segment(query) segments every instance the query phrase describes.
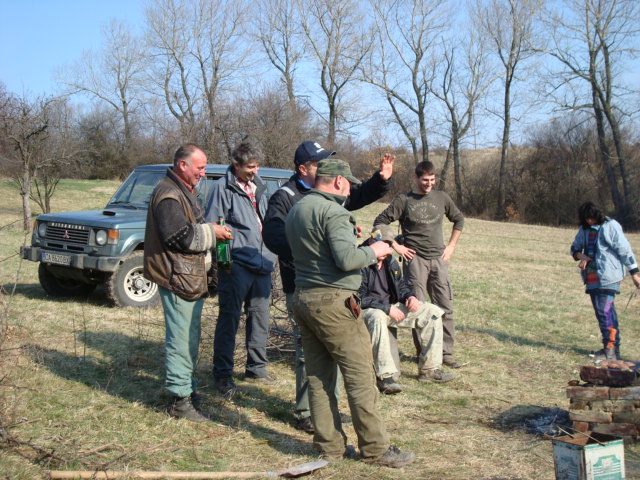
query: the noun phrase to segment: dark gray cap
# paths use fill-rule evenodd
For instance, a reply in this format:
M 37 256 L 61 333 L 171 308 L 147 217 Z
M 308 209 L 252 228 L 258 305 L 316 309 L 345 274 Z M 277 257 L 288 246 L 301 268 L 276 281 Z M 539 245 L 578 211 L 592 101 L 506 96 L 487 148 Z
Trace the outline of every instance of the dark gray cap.
M 361 181 L 354 177 L 351 172 L 349 164 L 346 161 L 338 159 L 327 159 L 319 161 L 316 176 L 321 176 L 332 177 L 341 176 L 345 178 L 353 184 L 361 184 Z

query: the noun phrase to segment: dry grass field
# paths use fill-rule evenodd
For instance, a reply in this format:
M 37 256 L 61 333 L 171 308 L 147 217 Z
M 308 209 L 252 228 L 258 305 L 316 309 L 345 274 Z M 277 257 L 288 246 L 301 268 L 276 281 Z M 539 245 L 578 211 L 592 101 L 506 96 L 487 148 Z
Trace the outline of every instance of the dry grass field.
M 18 260 L 19 245 L 28 240 L 20 230 L 20 200 L 11 182 L 0 179 L 0 281 L 4 289 L 3 306 L 7 314 L 0 353 L 0 478 L 17 479 L 47 478 L 47 471 L 90 469 L 174 471 L 272 471 L 316 459 L 310 436 L 293 428 L 294 379 L 292 350 L 281 302 L 275 301 L 270 372 L 280 380 L 279 386 L 251 386 L 238 378 L 239 391 L 231 402 L 215 395 L 211 383 L 212 336 L 217 312 L 215 299 L 206 300 L 200 374 L 206 409 L 214 413 L 217 421 L 204 425 L 171 419 L 163 410 L 166 400 L 162 391 L 163 322 L 161 309 L 140 310 L 111 308 L 100 288 L 83 302 L 47 297 L 37 282 L 37 264 Z M 554 479 L 551 440 L 527 427 L 546 412 L 560 412 L 569 408 L 565 392 L 568 380 L 577 379 L 579 367 L 589 363 L 589 352 L 599 347 L 599 334 L 588 298 L 582 291 L 577 269 L 567 252 L 575 230 L 468 219 L 450 269 L 455 295 L 458 358 L 469 362 L 455 381 L 444 385 L 419 384 L 408 331 L 399 334 L 403 357 L 403 394 L 380 398 L 379 405 L 394 445 L 417 452 L 417 462 L 399 471 L 348 461 L 337 462 L 309 475 L 314 479 Z M 63 181 L 52 205 L 56 211 L 102 207 L 117 186 L 117 182 Z M 640 358 L 640 299 L 636 298 L 623 313 L 633 285 L 627 278 L 617 304 L 621 318 L 622 354 L 631 360 Z M 625 449 L 627 478 L 640 478 L 640 447 L 632 444 Z M 356 214 L 365 231 L 385 205 L 376 204 Z M 244 358 L 243 339 L 239 337 L 236 370 L 241 375 Z M 640 255 L 640 234 L 631 234 L 630 239 L 636 253 Z M 357 442 L 352 427 L 345 427 L 350 443 Z M 349 411 L 344 397 L 341 410 Z

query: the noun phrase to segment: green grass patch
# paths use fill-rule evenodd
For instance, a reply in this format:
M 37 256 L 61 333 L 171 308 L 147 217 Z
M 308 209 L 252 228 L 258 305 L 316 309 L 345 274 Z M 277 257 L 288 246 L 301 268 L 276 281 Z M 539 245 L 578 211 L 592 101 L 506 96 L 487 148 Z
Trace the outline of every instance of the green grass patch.
M 215 415 L 215 421 L 205 425 L 173 420 L 164 411 L 168 399 L 162 390 L 164 328 L 161 308 L 145 310 L 110 308 L 100 288 L 83 302 L 48 298 L 37 282 L 37 264 L 19 261 L 18 247 L 30 239 L 20 230 L 20 200 L 14 185 L 6 179 L 0 182 L 0 253 L 0 281 L 6 293 L 15 290 L 13 297 L 4 296 L 9 314 L 0 354 L 0 417 L 7 436 L 0 437 L 0 477 L 15 479 L 46 478 L 47 469 L 128 469 L 182 471 L 268 471 L 315 460 L 312 437 L 293 428 L 294 379 L 292 347 L 282 336 L 273 336 L 271 373 L 281 381 L 275 386 L 257 386 L 241 380 L 245 358 L 243 330 L 238 336 L 236 354 L 237 396 L 230 401 L 215 395 L 211 374 L 212 346 L 217 310 L 216 299 L 206 300 L 203 318 L 203 337 L 198 375 L 206 409 Z M 544 408 L 569 408 L 565 392 L 567 381 L 578 378 L 579 366 L 589 363 L 588 352 L 600 347 L 597 324 L 568 249 L 576 230 L 501 223 L 469 219 L 451 264 L 451 280 L 455 295 L 457 357 L 470 363 L 456 372 L 457 380 L 443 385 L 418 383 L 417 366 L 411 359 L 415 352 L 409 332 L 399 332 L 402 360 L 402 394 L 379 398 L 379 406 L 393 444 L 416 451 L 417 463 L 399 471 L 376 468 L 352 460 L 333 464 L 313 474 L 312 478 L 361 479 L 554 479 L 551 441 L 522 430 L 523 420 Z M 52 203 L 56 211 L 102 208 L 119 182 L 63 180 Z M 640 299 L 636 298 L 623 312 L 633 286 L 628 279 L 617 302 L 621 323 L 623 355 L 634 360 L 640 350 Z M 640 477 L 640 447 L 633 445 L 626 448 L 627 477 Z M 364 232 L 385 205 L 379 202 L 355 214 Z M 273 324 L 288 329 L 282 298 L 276 299 Z M 640 234 L 628 235 L 636 253 L 640 253 Z M 353 427 L 344 426 L 350 444 L 358 444 Z M 342 396 L 340 408 L 348 413 L 346 395 Z

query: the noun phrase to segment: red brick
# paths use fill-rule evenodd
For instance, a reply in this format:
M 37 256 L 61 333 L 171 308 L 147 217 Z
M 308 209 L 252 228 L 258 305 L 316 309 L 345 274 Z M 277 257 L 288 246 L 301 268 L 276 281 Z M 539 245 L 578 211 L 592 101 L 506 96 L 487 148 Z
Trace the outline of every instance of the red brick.
M 595 400 L 602 400 L 609 399 L 609 387 L 599 386 L 591 386 L 587 387 L 577 386 L 569 386 L 566 390 L 566 394 L 568 398 L 582 400 L 586 401 Z
M 630 438 L 638 438 L 638 426 L 634 424 L 616 423 L 608 423 L 606 424 L 596 424 L 592 425 L 592 429 L 594 432 L 601 433 Z
M 612 419 L 611 413 L 605 412 L 598 410 L 581 410 L 579 411 L 570 411 L 569 416 L 572 421 L 585 422 L 606 423 L 610 423 Z
M 573 410 L 585 410 L 589 409 L 589 402 L 584 401 L 575 399 L 571 398 L 573 399 L 570 399 L 570 409 Z
M 612 421 L 616 423 L 625 423 L 636 424 L 636 425 L 640 424 L 640 412 L 635 411 L 631 412 L 616 412 L 612 414 Z
M 611 402 L 611 408 L 607 411 L 616 412 L 634 412 L 636 409 L 636 402 L 633 400 L 616 400 Z
M 612 402 L 609 400 L 596 400 L 589 402 L 589 406 L 590 410 L 598 411 L 597 410 L 608 412 L 613 411 L 611 410 Z
M 623 388 L 611 388 L 609 394 L 611 399 L 627 399 L 640 400 L 640 387 L 625 387 Z

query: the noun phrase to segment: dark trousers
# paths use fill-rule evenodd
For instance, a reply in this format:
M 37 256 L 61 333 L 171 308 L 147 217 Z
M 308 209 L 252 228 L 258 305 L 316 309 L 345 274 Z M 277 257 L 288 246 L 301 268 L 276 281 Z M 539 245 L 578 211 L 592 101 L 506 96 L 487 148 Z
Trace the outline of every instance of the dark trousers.
M 614 348 L 619 349 L 620 341 L 620 336 L 618 324 L 618 319 L 614 303 L 615 294 L 611 293 L 590 293 L 591 300 L 598 322 L 602 337 L 603 348 Z
M 239 265 L 234 263 L 230 272 L 219 271 L 218 299 L 219 307 L 219 314 L 216 325 L 214 339 L 213 373 L 216 378 L 231 376 L 233 372 L 235 343 L 240 318 L 243 306 L 246 317 L 246 331 L 245 342 L 247 353 L 247 359 L 245 369 L 245 375 L 251 377 L 263 377 L 267 376 L 266 366 L 268 362 L 267 357 L 267 344 L 269 329 L 269 320 L 270 298 L 272 281 L 270 273 L 264 274 L 257 274 Z

